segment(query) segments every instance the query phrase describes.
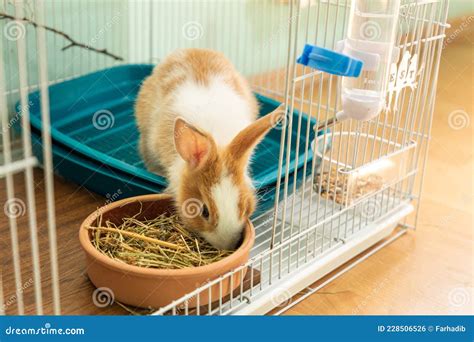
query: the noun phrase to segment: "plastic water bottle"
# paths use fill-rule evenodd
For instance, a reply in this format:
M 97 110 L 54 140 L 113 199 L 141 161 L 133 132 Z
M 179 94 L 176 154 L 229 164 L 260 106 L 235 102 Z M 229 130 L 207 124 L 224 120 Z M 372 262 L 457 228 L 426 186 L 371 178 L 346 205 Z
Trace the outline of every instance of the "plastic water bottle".
M 365 121 L 377 116 L 386 106 L 387 89 L 391 65 L 395 54 L 399 54 L 395 44 L 396 33 L 400 4 L 400 0 L 352 0 L 348 28 L 347 39 L 340 43 L 339 50 L 344 54 L 363 61 L 363 68 L 359 77 L 343 77 L 341 87 L 342 111 L 338 113 L 337 119 L 342 120 L 350 118 Z

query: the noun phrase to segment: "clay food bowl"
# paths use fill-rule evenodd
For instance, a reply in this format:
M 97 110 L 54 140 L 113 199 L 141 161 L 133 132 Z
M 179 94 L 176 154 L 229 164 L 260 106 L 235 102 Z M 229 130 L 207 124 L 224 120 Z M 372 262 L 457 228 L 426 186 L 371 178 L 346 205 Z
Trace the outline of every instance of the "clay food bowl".
M 209 281 L 215 279 L 244 264 L 248 261 L 250 251 L 254 243 L 255 238 L 254 227 L 248 220 L 245 227 L 241 245 L 230 256 L 209 265 L 179 269 L 169 269 L 147 268 L 127 264 L 112 259 L 98 251 L 91 243 L 92 232 L 85 227 L 97 224 L 101 213 L 103 222 L 107 220 L 119 225 L 124 217 L 131 217 L 141 211 L 137 219 L 151 218 L 156 217 L 163 213 L 173 214 L 173 201 L 171 195 L 161 194 L 154 194 L 134 197 L 114 202 L 98 209 L 86 218 L 80 227 L 79 236 L 80 243 L 86 255 L 86 264 L 88 277 L 97 288 L 102 287 L 110 289 L 113 293 L 115 300 L 133 306 L 159 308 L 164 306 L 192 291 Z M 224 297 L 240 285 L 242 277 L 245 277 L 247 268 L 230 276 L 224 277 L 222 281 L 222 288 L 217 281 L 209 290 L 202 291 L 199 295 L 199 305 L 209 304 L 209 295 L 212 303 Z M 195 307 L 198 303 L 197 298 L 193 297 L 187 301 L 190 308 Z

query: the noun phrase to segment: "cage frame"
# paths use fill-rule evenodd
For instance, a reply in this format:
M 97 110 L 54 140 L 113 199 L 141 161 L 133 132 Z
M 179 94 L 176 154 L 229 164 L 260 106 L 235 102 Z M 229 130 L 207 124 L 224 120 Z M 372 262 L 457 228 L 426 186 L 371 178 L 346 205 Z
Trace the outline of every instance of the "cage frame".
M 327 24 L 323 32 L 317 26 L 314 40 L 329 48 L 336 48 L 337 24 L 341 24 L 343 33 L 346 27 L 349 0 L 326 0 L 310 1 L 307 11 L 300 0 L 290 0 L 287 9 L 288 36 L 286 49 L 279 41 L 278 48 L 285 61 L 284 74 L 278 73 L 278 89 L 271 86 L 271 76 L 251 79 L 254 90 L 281 99 L 287 112 L 299 111 L 299 121 L 294 123 L 292 114 L 282 127 L 276 197 L 274 209 L 254 219 L 257 238 L 251 259 L 244 265 L 207 283 L 168 305 L 157 310 L 153 315 L 248 314 L 265 314 L 276 308 L 275 314 L 281 314 L 401 236 L 411 229 L 415 229 L 418 219 L 432 123 L 439 66 L 447 22 L 448 0 L 402 0 L 397 45 L 402 54 L 407 51 L 421 58 L 419 79 L 415 89 L 403 88 L 396 99 L 394 115 L 381 115 L 365 124 L 353 121 L 342 123 L 323 135 L 324 147 L 336 132 L 355 132 L 360 135 L 371 134 L 382 139 L 389 133 L 389 141 L 403 148 L 415 141 L 415 167 L 395 182 L 364 199 L 343 208 L 318 196 L 312 181 L 317 174 L 316 149 L 310 166 L 305 160 L 304 170 L 289 171 L 289 151 L 299 146 L 299 138 L 294 148 L 292 139 L 284 138 L 294 125 L 298 125 L 298 135 L 305 134 L 307 146 L 310 129 L 301 127 L 301 115 L 316 117 L 318 121 L 328 122 L 337 111 L 340 101 L 337 89 L 339 81 L 338 77 L 305 67 L 301 68 L 294 62 L 300 50 L 300 42 L 309 40 L 312 14 Z M 43 314 L 43 300 L 41 290 L 41 273 L 38 254 L 37 220 L 33 181 L 33 168 L 40 164 L 32 154 L 29 126 L 28 93 L 36 88 L 40 90 L 42 102 L 44 174 L 46 190 L 47 215 L 54 315 L 61 313 L 54 199 L 54 171 L 49 119 L 48 86 L 87 73 L 82 55 L 78 72 L 61 78 L 49 78 L 47 48 L 48 40 L 56 41 L 56 37 L 47 36 L 44 0 L 34 0 L 35 19 L 39 25 L 36 30 L 38 80 L 33 85 L 28 81 L 27 54 L 28 46 L 24 36 L 16 40 L 19 86 L 15 89 L 7 86 L 4 54 L 0 53 L 0 98 L 2 115 L 3 163 L 0 167 L 0 178 L 5 177 L 7 188 L 7 200 L 14 201 L 13 174 L 24 172 L 27 189 L 30 237 L 32 246 L 36 314 Z M 202 303 L 192 311 L 187 301 L 210 288 L 248 267 L 251 269 L 248 289 L 244 290 L 243 284 L 224 301 L 222 296 L 218 303 Z M 22 105 L 21 119 L 24 129 L 21 139 L 22 157 L 13 159 L 10 131 L 9 104 L 13 95 L 18 96 Z M 12 252 L 15 274 L 18 314 L 24 314 L 18 237 L 16 219 L 9 216 Z M 128 20 L 139 30 L 139 23 L 130 19 L 149 12 L 150 16 L 142 17 L 156 29 L 152 15 L 163 2 L 144 1 L 130 13 Z M 143 40 L 148 42 L 148 46 L 141 46 L 145 56 L 129 56 L 125 62 L 143 60 L 156 62 L 161 59 L 151 33 Z M 357 217 L 356 211 L 371 203 L 380 203 L 379 212 L 373 217 Z M 19 0 L 14 3 L 15 18 L 23 18 L 26 0 Z M 64 15 L 64 8 L 58 6 L 51 19 L 53 25 L 59 21 L 56 16 Z M 337 269 L 336 273 L 314 288 L 308 286 Z M 2 280 L 0 276 L 0 314 L 4 314 Z M 276 1 L 264 1 L 263 9 L 275 10 Z M 374 245 L 370 252 L 348 263 L 353 258 Z M 289 181 L 298 178 L 298 172 L 303 172 L 303 182 Z M 254 277 L 254 268 L 260 272 L 258 283 Z M 265 53 L 254 63 L 264 63 Z M 339 148 L 332 146 L 329 153 L 338 153 Z M 367 163 L 378 160 L 373 153 Z M 302 294 L 297 300 L 289 301 L 297 293 Z M 134 43 L 133 35 L 134 30 L 129 30 L 128 34 Z M 333 38 L 328 38 L 329 28 L 333 30 Z M 89 4 L 83 4 L 85 10 L 92 10 Z M 334 13 L 335 17 L 332 28 L 329 23 Z M 5 42 L 2 37 L 0 41 L 0 52 Z M 357 138 L 355 144 L 368 143 Z M 121 49 L 121 40 L 113 45 Z M 415 216 L 411 221 L 407 218 L 412 212 Z M 282 169 L 286 158 L 287 169 Z M 324 159 L 318 167 L 323 169 Z M 395 148 L 390 153 L 400 153 Z

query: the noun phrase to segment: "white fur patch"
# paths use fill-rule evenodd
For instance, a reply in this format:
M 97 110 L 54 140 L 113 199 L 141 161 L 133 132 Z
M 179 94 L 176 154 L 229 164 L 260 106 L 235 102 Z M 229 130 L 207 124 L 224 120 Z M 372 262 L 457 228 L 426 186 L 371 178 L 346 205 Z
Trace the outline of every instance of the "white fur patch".
M 168 188 L 173 195 L 176 196 L 182 180 L 182 176 L 183 170 L 185 166 L 185 161 L 178 155 L 175 159 L 171 167 L 169 168 L 168 169 L 168 173 L 167 177 L 169 182 Z
M 239 191 L 229 176 L 223 176 L 219 183 L 218 183 L 211 188 L 212 197 L 217 207 L 219 217 L 217 226 L 215 231 L 207 233 L 203 233 L 203 237 L 213 245 L 218 248 L 225 249 L 230 249 L 234 248 L 240 239 L 244 223 L 239 217 L 239 210 L 238 206 L 239 202 Z
M 178 87 L 175 92 L 175 101 L 171 109 L 184 118 L 190 123 L 212 135 L 218 146 L 226 146 L 238 133 L 252 122 L 252 115 L 251 108 L 244 98 L 228 85 L 222 78 L 216 76 L 210 81 L 208 86 L 198 84 L 192 80 L 188 80 Z

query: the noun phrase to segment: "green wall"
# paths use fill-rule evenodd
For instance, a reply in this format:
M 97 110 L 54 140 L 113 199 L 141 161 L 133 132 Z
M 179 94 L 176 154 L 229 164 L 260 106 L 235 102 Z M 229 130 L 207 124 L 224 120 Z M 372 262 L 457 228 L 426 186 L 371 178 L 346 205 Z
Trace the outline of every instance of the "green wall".
M 157 62 L 175 48 L 197 46 L 213 48 L 225 52 L 243 74 L 250 75 L 285 66 L 286 60 L 288 29 L 296 19 L 296 13 L 289 19 L 289 6 L 286 0 L 256 0 L 156 1 L 150 9 L 149 2 L 136 0 L 45 0 L 46 24 L 67 33 L 76 40 L 98 48 L 105 48 L 131 62 Z M 61 51 L 69 43 L 64 38 L 49 32 L 47 38 L 49 80 L 60 80 L 120 63 L 108 57 L 76 47 Z M 327 1 L 318 6 L 302 7 L 300 11 L 300 27 L 309 27 L 308 34 L 303 30 L 299 35 L 297 52 L 306 41 L 314 43 L 316 32 L 330 24 L 326 34 L 319 33 L 318 44 L 328 46 L 335 33 L 337 41 L 342 38 L 343 28 L 339 25 L 334 25 L 336 16 L 340 20 L 348 12 L 332 5 L 326 17 Z M 18 81 L 17 42 L 13 39 L 5 39 L 7 20 L 0 20 L 0 32 L 4 33 L 2 54 L 5 59 L 9 109 L 13 113 L 13 105 L 18 99 Z M 28 80 L 32 87 L 38 83 L 38 67 L 36 61 L 36 30 L 30 25 L 25 25 L 24 32 L 27 38 Z M 451 0 L 449 17 L 454 18 L 474 14 L 474 0 Z M 198 39 L 189 39 L 184 32 L 186 25 L 198 21 Z M 27 17 L 35 20 L 34 0 L 24 0 L 24 10 Z M 14 1 L 0 1 L 0 11 L 15 15 Z M 154 48 L 150 54 L 150 44 Z
M 449 14 L 449 18 L 455 18 L 464 16 L 469 15 L 474 15 L 474 0 L 450 0 Z

